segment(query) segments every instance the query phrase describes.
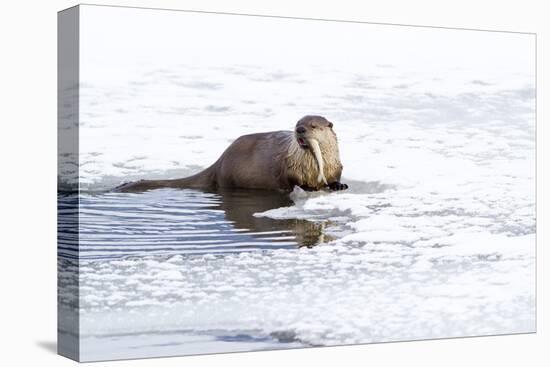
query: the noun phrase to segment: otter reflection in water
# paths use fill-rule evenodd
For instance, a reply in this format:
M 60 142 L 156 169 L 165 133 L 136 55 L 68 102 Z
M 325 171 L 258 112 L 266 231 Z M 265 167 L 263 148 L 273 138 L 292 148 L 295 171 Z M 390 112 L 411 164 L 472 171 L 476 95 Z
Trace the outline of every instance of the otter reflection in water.
M 304 220 L 294 219 L 288 219 L 278 220 L 262 217 L 255 217 L 254 214 L 277 208 L 291 206 L 293 202 L 288 195 L 282 194 L 277 192 L 264 190 L 245 190 L 241 189 L 225 190 L 220 189 L 215 191 L 208 191 L 220 196 L 221 200 L 219 208 L 224 211 L 226 219 L 231 222 L 238 229 L 244 229 L 256 232 L 283 231 L 290 231 L 294 234 L 299 247 L 305 246 L 310 247 L 331 240 L 323 233 L 324 223 L 317 223 Z

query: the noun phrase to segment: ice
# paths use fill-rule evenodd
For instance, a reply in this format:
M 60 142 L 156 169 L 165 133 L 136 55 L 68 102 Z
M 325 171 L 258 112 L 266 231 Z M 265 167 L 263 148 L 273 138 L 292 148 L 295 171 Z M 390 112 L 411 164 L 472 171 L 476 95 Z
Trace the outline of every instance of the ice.
M 179 277 L 163 277 L 165 258 L 150 258 L 145 268 L 142 259 L 134 259 L 135 265 L 123 269 L 121 278 L 103 277 L 90 296 L 87 289 L 81 289 L 81 307 L 86 310 L 81 319 L 81 329 L 84 337 L 139 333 L 172 332 L 191 330 L 199 334 L 211 330 L 239 330 L 252 329 L 265 336 L 275 332 L 292 332 L 296 340 L 305 345 L 329 345 L 486 334 L 528 332 L 534 329 L 534 315 L 529 311 L 534 305 L 534 255 L 530 250 L 533 238 L 529 236 L 512 238 L 496 235 L 492 238 L 484 237 L 482 244 L 494 244 L 488 249 L 480 248 L 465 238 L 448 238 L 440 242 L 449 246 L 409 248 L 400 244 L 375 245 L 371 243 L 356 245 L 342 241 L 319 246 L 306 251 L 284 250 L 215 256 L 206 260 L 202 257 L 183 256 L 169 262 L 182 270 Z M 80 273 L 81 282 L 87 284 L 93 273 Z

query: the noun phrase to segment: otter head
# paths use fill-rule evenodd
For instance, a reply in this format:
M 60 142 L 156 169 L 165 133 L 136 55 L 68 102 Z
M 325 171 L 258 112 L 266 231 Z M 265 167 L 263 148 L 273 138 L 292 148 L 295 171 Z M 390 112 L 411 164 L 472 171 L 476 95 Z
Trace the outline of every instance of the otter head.
M 332 129 L 333 128 L 333 124 L 323 117 L 319 116 L 305 116 L 297 122 L 295 129 L 295 137 L 300 147 L 304 149 L 312 149 L 312 141 L 317 141 L 321 147 L 329 145 L 333 145 L 336 139 L 336 135 Z
M 324 171 L 325 161 L 333 161 L 338 155 L 338 151 L 336 135 L 332 129 L 333 124 L 321 116 L 306 116 L 298 121 L 295 130 L 295 136 L 299 146 L 303 149 L 309 150 L 313 155 L 317 164 L 318 170 L 317 182 L 322 183 L 326 186 L 328 184 Z

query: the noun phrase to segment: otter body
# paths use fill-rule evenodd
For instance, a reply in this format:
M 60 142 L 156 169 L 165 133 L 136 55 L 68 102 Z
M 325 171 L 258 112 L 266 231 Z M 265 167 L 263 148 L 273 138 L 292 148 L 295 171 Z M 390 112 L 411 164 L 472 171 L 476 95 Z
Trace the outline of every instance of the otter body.
M 347 185 L 339 183 L 343 167 L 340 161 L 336 135 L 332 129 L 332 123 L 319 116 L 306 116 L 297 123 L 295 131 L 278 131 L 245 135 L 238 138 L 228 147 L 216 162 L 206 169 L 190 177 L 170 180 L 143 180 L 121 185 L 115 190 L 125 192 L 134 192 L 166 187 L 179 188 L 201 188 L 205 189 L 228 188 L 259 189 L 267 190 L 292 191 L 295 185 L 305 190 L 314 191 L 327 187 L 333 190 L 347 189 Z

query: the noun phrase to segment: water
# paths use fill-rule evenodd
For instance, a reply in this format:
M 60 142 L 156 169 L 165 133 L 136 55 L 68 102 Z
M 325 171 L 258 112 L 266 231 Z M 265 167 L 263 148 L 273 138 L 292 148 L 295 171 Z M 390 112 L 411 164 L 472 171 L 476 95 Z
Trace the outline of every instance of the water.
M 209 254 L 236 254 L 255 251 L 309 247 L 329 241 L 330 237 L 323 234 L 325 224 L 302 220 L 276 220 L 263 217 L 254 217 L 254 213 L 292 205 L 289 195 L 258 190 L 239 190 L 207 192 L 195 190 L 164 189 L 136 194 L 120 193 L 99 193 L 75 195 L 63 195 L 59 197 L 59 236 L 58 245 L 60 282 L 61 288 L 72 291 L 60 294 L 61 323 L 74 324 L 76 315 L 73 310 L 78 306 L 83 314 L 96 309 L 94 302 L 88 303 L 89 295 L 107 291 L 106 298 L 119 297 L 121 289 L 105 288 L 104 282 L 96 282 L 98 274 L 106 274 L 102 267 L 109 266 L 109 278 L 115 273 L 120 273 L 119 262 L 129 261 L 138 264 L 146 264 L 151 261 L 159 261 L 165 264 L 176 256 L 197 256 Z M 266 335 L 260 330 L 188 330 L 172 330 L 174 326 L 160 329 L 156 328 L 147 333 L 147 343 L 141 348 L 147 354 L 141 354 L 134 343 L 137 336 L 142 335 L 144 330 L 133 332 L 110 330 L 107 334 L 93 335 L 91 348 L 85 348 L 81 358 L 131 358 L 137 355 L 150 356 L 169 353 L 178 354 L 200 341 L 197 352 L 246 350 L 262 348 L 269 349 L 276 348 L 281 343 L 290 347 L 303 345 L 283 334 Z M 134 312 L 131 301 L 123 303 L 107 301 L 108 309 Z M 135 289 L 138 305 L 152 296 Z M 75 279 L 79 279 L 80 302 L 76 302 L 74 290 L 78 283 Z M 62 338 L 68 338 L 75 342 L 76 336 L 62 330 Z M 174 278 L 166 273 L 154 276 L 158 280 Z M 94 321 L 102 324 L 111 317 L 103 312 L 100 320 Z M 78 220 L 79 240 L 75 241 L 76 236 L 75 225 Z M 85 342 L 91 340 L 82 332 Z
M 129 261 L 138 264 L 156 261 L 166 264 L 176 256 L 215 254 L 220 255 L 279 249 L 297 249 L 303 246 L 310 247 L 329 240 L 322 233 L 323 224 L 302 220 L 278 220 L 254 217 L 253 213 L 293 205 L 288 195 L 257 190 L 239 190 L 208 192 L 193 190 L 162 189 L 138 194 L 116 193 L 102 193 L 75 195 L 63 195 L 59 197 L 59 239 L 58 244 L 60 283 L 62 289 L 71 290 L 60 295 L 61 324 L 75 322 L 77 304 L 83 314 L 96 309 L 94 302 L 87 303 L 92 294 L 107 291 L 106 299 L 116 296 L 112 286 L 106 289 L 103 281 L 96 283 L 97 275 L 107 273 L 101 268 L 109 266 L 109 278 L 120 271 L 119 263 Z M 303 345 L 293 340 L 284 340 L 286 334 L 263 335 L 261 330 L 204 330 L 198 333 L 194 329 L 172 331 L 173 327 L 151 330 L 147 335 L 147 342 L 142 348 L 147 354 L 139 354 L 135 341 L 136 335 L 142 335 L 144 330 L 133 332 L 110 330 L 107 334 L 93 335 L 91 348 L 85 349 L 82 358 L 129 358 L 137 355 L 150 356 L 169 353 L 178 354 L 200 340 L 199 352 L 218 351 L 230 351 L 277 347 L 281 342 L 291 347 Z M 110 309 L 134 312 L 131 301 L 120 304 L 107 301 Z M 142 301 L 146 305 L 150 296 L 135 289 L 138 306 Z M 80 281 L 80 303 L 75 296 L 76 278 Z M 173 279 L 167 272 L 155 276 L 156 280 Z M 75 340 L 76 336 L 62 330 L 62 337 Z M 119 346 L 110 355 L 106 344 L 113 345 Z M 101 324 L 110 319 L 110 315 L 102 313 Z M 76 236 L 75 225 L 78 220 L 79 240 L 75 241 Z M 84 341 L 90 341 L 83 332 Z
M 185 254 L 225 253 L 267 249 L 294 248 L 316 244 L 321 236 L 321 225 L 303 220 L 278 220 L 254 217 L 253 214 L 280 207 L 290 206 L 292 202 L 288 196 L 267 192 L 256 191 L 202 192 L 194 190 L 183 190 L 165 189 L 136 194 L 110 193 L 80 195 L 79 225 L 80 233 L 78 247 L 74 240 L 74 233 L 61 233 L 59 237 L 59 253 L 62 258 L 99 259 L 107 259 L 131 256 Z M 72 219 L 71 207 L 75 197 L 60 198 L 60 215 L 61 227 Z

